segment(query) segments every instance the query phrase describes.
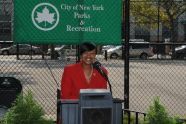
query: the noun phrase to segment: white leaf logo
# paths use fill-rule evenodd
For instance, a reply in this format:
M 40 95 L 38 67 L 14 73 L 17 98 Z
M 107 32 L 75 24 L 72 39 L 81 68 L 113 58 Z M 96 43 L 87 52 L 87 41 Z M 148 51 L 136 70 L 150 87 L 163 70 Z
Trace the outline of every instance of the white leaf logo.
M 57 25 L 59 21 L 59 13 L 55 6 L 51 5 L 53 4 L 47 3 L 41 3 L 37 5 L 36 5 L 33 10 L 32 13 L 32 21 L 35 26 L 39 29 L 44 31 L 48 31 L 54 29 Z
M 43 22 L 47 22 L 51 24 L 55 21 L 54 16 L 55 13 L 52 13 L 50 14 L 48 9 L 47 8 L 46 6 L 42 11 L 42 13 L 38 12 L 37 13 L 37 18 L 35 18 L 38 22 L 39 23 Z

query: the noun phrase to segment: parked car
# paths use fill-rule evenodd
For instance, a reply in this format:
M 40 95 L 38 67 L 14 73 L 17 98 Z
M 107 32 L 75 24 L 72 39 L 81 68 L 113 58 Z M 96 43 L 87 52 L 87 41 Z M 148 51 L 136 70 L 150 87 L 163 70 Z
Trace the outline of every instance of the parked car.
M 18 53 L 18 54 L 23 55 L 28 55 L 41 54 L 42 53 L 42 49 L 41 51 L 40 47 L 33 46 L 28 44 L 20 44 L 17 46 L 18 45 L 12 45 L 12 46 L 0 49 L 0 54 L 5 55 L 14 55 Z M 18 50 L 17 48 L 18 47 Z
M 116 59 L 122 57 L 122 46 L 116 46 L 107 50 L 103 51 L 103 53 L 105 56 L 110 58 L 111 59 Z M 106 53 L 105 54 L 105 52 L 106 52 Z
M 130 42 L 129 45 L 129 56 L 132 57 L 137 57 L 143 59 L 147 59 L 148 57 L 152 57 L 154 55 L 153 51 L 153 47 L 150 46 L 149 42 Z M 111 58 L 109 59 L 114 59 L 121 58 L 122 56 L 122 46 L 117 46 L 113 48 L 107 50 L 107 57 Z
M 0 41 L 0 49 L 11 46 L 13 45 L 13 41 Z
M 106 45 L 102 46 L 102 51 L 103 51 L 116 47 L 115 45 Z M 144 39 L 130 39 L 129 42 L 145 42 Z M 124 39 L 123 41 L 125 41 Z
M 104 45 L 106 46 L 102 46 L 102 51 L 108 50 L 108 49 L 116 47 L 113 45 Z
M 175 48 L 175 50 L 173 54 L 171 50 L 170 54 L 174 57 L 172 58 L 179 59 L 184 59 L 185 56 L 186 58 L 186 45 L 182 45 L 180 46 Z
M 63 48 L 65 45 L 61 45 L 63 46 L 58 46 L 54 48 L 54 53 L 56 57 L 59 57 L 60 56 L 60 52 Z M 51 51 L 52 52 L 50 47 L 47 52 L 47 55 L 51 55 Z
M 55 56 L 59 57 L 74 56 L 76 55 L 76 46 L 74 45 L 61 45 L 63 46 L 58 46 L 54 48 L 54 52 Z M 51 49 L 48 49 L 48 50 L 47 54 L 50 55 L 51 53 Z

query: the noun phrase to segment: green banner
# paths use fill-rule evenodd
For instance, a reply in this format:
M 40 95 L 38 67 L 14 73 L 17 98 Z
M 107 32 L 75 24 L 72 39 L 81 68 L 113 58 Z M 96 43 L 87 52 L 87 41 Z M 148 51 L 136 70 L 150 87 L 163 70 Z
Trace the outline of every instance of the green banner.
M 121 12 L 122 12 L 121 6 L 122 6 L 121 0 L 14 0 L 14 31 L 13 36 L 14 42 L 18 43 L 41 44 L 78 44 L 85 41 L 89 41 L 93 42 L 97 44 L 121 44 L 121 22 L 122 16 Z

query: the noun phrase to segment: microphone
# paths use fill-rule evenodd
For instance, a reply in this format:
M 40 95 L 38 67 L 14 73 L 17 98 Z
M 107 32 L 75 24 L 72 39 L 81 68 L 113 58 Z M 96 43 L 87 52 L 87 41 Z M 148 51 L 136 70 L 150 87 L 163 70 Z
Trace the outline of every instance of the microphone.
M 103 71 L 101 63 L 99 61 L 95 61 L 93 64 L 93 68 L 95 68 L 106 80 L 108 82 L 111 95 L 112 97 L 112 89 L 111 84 L 106 73 Z
M 101 63 L 98 61 L 97 61 L 93 63 L 93 67 L 107 80 L 108 82 L 108 78 L 107 74 L 103 71 Z

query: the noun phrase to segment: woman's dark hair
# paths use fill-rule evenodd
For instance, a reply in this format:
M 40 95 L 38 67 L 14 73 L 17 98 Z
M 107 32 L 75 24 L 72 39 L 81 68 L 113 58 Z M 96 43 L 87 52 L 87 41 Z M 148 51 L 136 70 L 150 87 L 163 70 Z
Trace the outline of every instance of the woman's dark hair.
M 81 44 L 80 45 L 80 55 L 81 55 L 85 52 L 94 50 L 95 48 L 96 50 L 96 45 L 94 43 L 90 42 L 85 42 Z

